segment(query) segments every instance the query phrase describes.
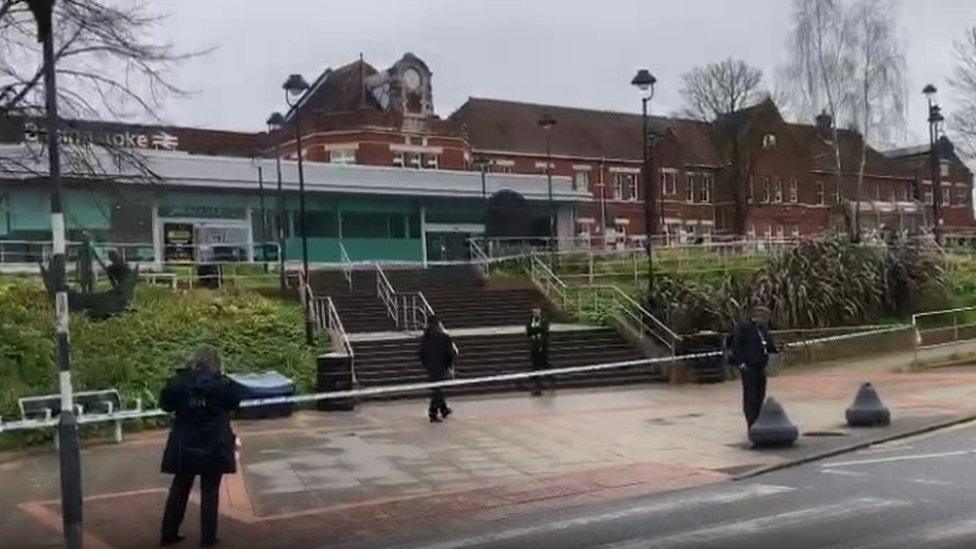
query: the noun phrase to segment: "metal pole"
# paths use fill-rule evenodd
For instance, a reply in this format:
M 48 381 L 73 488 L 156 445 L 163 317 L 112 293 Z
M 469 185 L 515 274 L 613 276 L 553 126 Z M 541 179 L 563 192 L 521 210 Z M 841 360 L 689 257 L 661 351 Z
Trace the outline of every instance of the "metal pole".
M 300 126 L 300 114 L 298 108 L 295 108 L 295 118 L 296 146 L 298 157 L 299 190 L 300 208 L 300 226 L 302 246 L 303 273 L 306 286 L 310 284 L 308 261 L 308 253 L 306 223 L 305 184 L 304 179 L 302 146 Z M 310 345 L 314 344 L 314 332 L 311 320 L 308 300 L 306 300 L 305 313 L 306 320 L 305 323 L 306 343 Z
M 66 280 L 65 263 L 66 234 L 62 200 L 62 184 L 55 62 L 52 26 L 52 15 L 54 0 L 32 0 L 28 4 L 37 21 L 39 39 L 43 44 L 45 101 L 48 120 L 48 136 L 49 176 L 51 188 L 51 219 L 53 248 L 49 268 L 55 295 L 55 320 L 56 354 L 59 371 L 59 379 L 61 402 L 58 431 L 63 531 L 66 547 L 72 549 L 82 547 L 82 498 L 81 469 L 77 421 L 74 413 L 70 355 L 68 291 Z
M 279 277 L 280 291 L 284 293 L 286 284 L 285 275 L 285 253 L 284 218 L 284 205 L 282 185 L 282 179 L 280 157 L 276 149 L 275 154 L 277 177 L 277 207 L 278 213 L 277 234 L 279 246 L 278 254 L 279 258 Z
M 551 256 L 550 265 L 555 270 L 556 237 L 556 226 L 555 207 L 553 199 L 552 174 L 551 143 L 551 129 L 546 129 L 546 168 L 548 192 L 550 227 L 550 250 Z
M 266 244 L 267 238 L 267 218 L 265 206 L 265 201 L 263 179 L 263 166 L 258 165 L 259 201 L 261 214 L 261 259 L 264 264 L 265 272 L 267 272 L 268 266 L 266 255 L 267 248 Z
M 653 287 L 653 248 L 652 238 L 654 230 L 654 185 L 653 178 L 649 164 L 648 120 L 647 109 L 649 98 L 645 96 L 642 100 L 642 115 L 643 169 L 645 188 L 645 223 L 646 241 L 645 246 L 647 255 L 648 297 L 650 298 Z

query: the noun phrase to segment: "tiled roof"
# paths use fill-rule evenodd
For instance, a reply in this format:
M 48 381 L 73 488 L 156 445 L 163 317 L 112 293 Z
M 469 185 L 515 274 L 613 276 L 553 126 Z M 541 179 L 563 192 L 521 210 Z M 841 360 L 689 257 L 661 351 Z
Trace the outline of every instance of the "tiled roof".
M 308 92 L 300 99 L 299 106 L 303 115 L 346 112 L 354 111 L 362 107 L 379 108 L 371 94 L 363 92 L 362 79 L 377 73 L 376 69 L 364 61 L 359 60 L 335 69 L 328 69 L 322 73 L 310 87 Z
M 538 122 L 542 116 L 547 114 L 557 121 L 551 136 L 552 154 L 559 156 L 636 160 L 642 159 L 641 115 L 637 114 L 479 98 L 470 99 L 449 118 L 466 123 L 469 140 L 475 150 L 507 151 L 528 154 L 546 154 L 546 137 Z M 697 121 L 651 116 L 650 128 L 660 133 L 669 128 L 681 143 L 686 164 L 694 165 L 722 165 L 721 159 L 711 142 L 708 125 Z
M 813 170 L 832 172 L 836 169 L 835 151 L 831 143 L 819 135 L 817 127 L 812 125 L 788 124 L 789 128 L 799 143 L 810 151 Z M 867 175 L 902 177 L 913 177 L 914 169 L 904 162 L 888 158 L 870 146 L 866 150 L 866 164 L 865 171 Z M 860 134 L 851 130 L 841 129 L 837 132 L 840 143 L 842 172 L 849 174 L 858 172 L 860 168 L 862 144 L 862 138 Z

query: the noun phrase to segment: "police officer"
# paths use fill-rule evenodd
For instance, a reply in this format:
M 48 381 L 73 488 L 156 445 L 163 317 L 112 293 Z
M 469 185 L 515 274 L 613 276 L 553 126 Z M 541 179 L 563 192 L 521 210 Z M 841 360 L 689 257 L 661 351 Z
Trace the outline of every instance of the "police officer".
M 429 319 L 428 324 L 422 336 L 418 352 L 421 361 L 431 382 L 443 381 L 452 377 L 453 369 L 453 364 L 457 355 L 457 349 L 451 338 L 444 329 L 443 325 L 436 316 Z M 431 392 L 431 398 L 428 410 L 428 416 L 431 423 L 439 423 L 453 412 L 447 405 L 443 390 L 435 387 Z
M 526 331 L 529 342 L 531 366 L 533 371 L 549 370 L 549 360 L 549 342 L 550 328 L 548 319 L 543 315 L 540 307 L 534 307 L 530 318 L 526 326 Z M 542 392 L 542 376 L 533 376 L 534 385 L 533 396 L 539 396 Z M 552 388 L 554 385 L 554 380 L 552 376 L 546 376 Z
M 162 460 L 162 473 L 174 475 L 167 499 L 161 529 L 161 546 L 172 545 L 182 540 L 179 529 L 183 520 L 190 491 L 196 476 L 200 476 L 201 545 L 207 547 L 217 544 L 217 525 L 220 483 L 223 474 L 236 472 L 235 449 L 236 438 L 230 426 L 229 412 L 238 408 L 240 399 L 230 380 L 221 373 L 219 356 L 212 346 L 200 346 L 192 355 L 187 366 L 168 382 L 160 397 L 161 407 L 174 415 L 172 426 Z
M 768 329 L 770 310 L 764 307 L 754 307 L 748 319 L 738 325 L 732 334 L 731 349 L 731 360 L 739 367 L 743 389 L 743 408 L 746 421 L 749 428 L 756 421 L 765 399 L 767 379 L 766 368 L 770 354 L 779 352 Z

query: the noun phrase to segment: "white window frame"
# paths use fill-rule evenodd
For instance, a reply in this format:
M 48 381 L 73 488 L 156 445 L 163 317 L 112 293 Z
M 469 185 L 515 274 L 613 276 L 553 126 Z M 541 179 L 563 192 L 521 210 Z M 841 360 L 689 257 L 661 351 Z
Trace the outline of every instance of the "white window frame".
M 627 202 L 639 202 L 638 177 L 638 173 L 631 171 L 613 171 L 613 179 L 614 199 Z M 632 182 L 633 193 L 631 198 L 624 198 L 625 179 Z
M 941 190 L 942 200 L 941 205 L 951 206 L 951 187 L 943 187 Z
M 586 168 L 574 167 L 573 172 L 572 186 L 574 190 L 590 192 L 589 178 L 590 174 L 590 168 Z
M 762 141 L 762 149 L 772 149 L 776 147 L 776 135 L 772 133 L 768 133 L 763 136 Z
M 356 149 L 334 149 L 329 151 L 329 162 L 333 164 L 356 164 Z
M 711 203 L 712 197 L 712 181 L 711 174 L 699 174 L 699 183 L 695 198 L 697 203 L 704 203 L 706 204 Z
M 685 186 L 684 201 L 688 203 L 694 203 L 696 194 L 696 184 L 699 178 L 697 172 L 685 172 Z
M 941 160 L 940 163 L 939 172 L 941 177 L 949 177 L 950 173 L 950 162 L 946 160 Z
M 405 167 L 405 155 L 403 151 L 393 151 L 393 159 L 392 163 L 394 167 Z
M 784 198 L 783 187 L 783 183 L 782 178 L 778 177 L 773 180 L 773 203 L 782 203 Z
M 789 203 L 798 203 L 798 180 L 794 177 L 790 179 L 789 186 Z

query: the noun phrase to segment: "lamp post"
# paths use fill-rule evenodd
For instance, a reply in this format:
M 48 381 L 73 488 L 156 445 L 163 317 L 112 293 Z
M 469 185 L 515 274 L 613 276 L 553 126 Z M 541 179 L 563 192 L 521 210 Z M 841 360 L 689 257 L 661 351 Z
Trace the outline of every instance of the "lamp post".
M 550 258 L 551 266 L 555 269 L 555 258 L 557 237 L 556 226 L 556 219 L 555 206 L 553 198 L 552 173 L 551 140 L 551 130 L 556 126 L 556 121 L 550 114 L 544 114 L 538 122 L 539 127 L 545 131 L 546 141 L 546 164 L 545 168 L 547 177 L 549 216 L 550 244 Z
M 297 107 L 300 98 L 310 86 L 300 74 L 291 74 L 283 85 L 285 92 L 285 99 L 291 110 L 294 125 L 299 183 L 300 219 L 299 225 L 301 234 L 303 271 L 305 283 L 309 284 L 308 252 L 306 222 L 305 187 L 303 165 L 303 155 L 300 124 L 300 113 Z M 305 303 L 305 323 L 306 341 L 311 346 L 314 342 L 314 334 L 310 312 L 310 304 L 307 299 L 302 299 Z
M 66 277 L 65 257 L 66 245 L 65 224 L 62 200 L 62 185 L 58 112 L 52 12 L 56 0 L 28 0 L 27 4 L 36 21 L 38 37 L 43 46 L 43 71 L 48 132 L 47 141 L 51 195 L 52 256 L 49 263 L 52 286 L 55 293 L 55 322 L 56 356 L 59 372 L 60 398 L 61 396 L 58 430 L 61 499 L 63 532 L 66 547 L 70 549 L 82 547 L 82 502 L 81 469 L 77 421 L 74 412 L 73 391 L 71 377 L 68 291 Z
M 278 221 L 276 225 L 279 248 L 278 252 L 279 268 L 279 286 L 282 293 L 285 291 L 285 253 L 286 247 L 284 233 L 284 202 L 283 195 L 280 157 L 275 151 L 276 175 L 277 173 L 276 207 L 278 214 Z M 269 117 L 266 123 L 268 127 L 269 135 L 273 132 L 281 129 L 284 124 L 284 117 L 278 112 L 274 112 Z
M 653 247 L 652 240 L 655 228 L 656 195 L 652 171 L 649 162 L 648 103 L 653 96 L 656 79 L 647 69 L 640 69 L 630 83 L 637 87 L 640 93 L 642 109 L 642 176 L 644 184 L 645 210 L 645 227 L 646 239 L 645 246 L 647 257 L 648 297 L 650 299 L 653 286 Z
M 939 167 L 940 160 L 937 145 L 940 122 L 944 121 L 940 107 L 932 101 L 937 90 L 933 84 L 927 84 L 923 89 L 923 93 L 926 97 L 928 102 L 928 120 L 929 126 L 931 177 L 933 192 L 933 235 L 937 243 L 941 243 L 941 187 Z

